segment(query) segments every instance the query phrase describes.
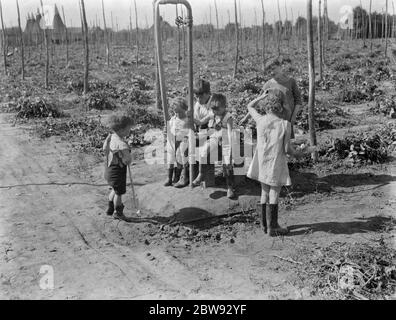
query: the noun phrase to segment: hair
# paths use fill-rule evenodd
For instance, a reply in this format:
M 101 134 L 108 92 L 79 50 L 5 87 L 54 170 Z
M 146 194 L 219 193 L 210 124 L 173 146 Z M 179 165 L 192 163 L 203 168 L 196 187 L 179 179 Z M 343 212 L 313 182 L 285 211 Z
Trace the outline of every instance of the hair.
M 113 114 L 109 119 L 108 124 L 112 131 L 117 132 L 123 129 L 129 127 L 127 126 L 132 126 L 134 122 L 133 122 L 132 118 L 124 114 Z
M 175 108 L 179 106 L 184 110 L 187 111 L 188 109 L 188 104 L 186 100 L 186 99 L 180 97 L 173 99 L 173 105 Z
M 218 103 L 219 103 L 225 107 L 227 106 L 227 99 L 225 95 L 218 93 L 214 93 L 211 98 L 210 103 L 211 105 L 217 102 Z
M 259 106 L 263 112 L 268 113 L 272 113 L 279 116 L 283 115 L 284 110 L 283 105 L 282 99 L 282 95 L 280 91 L 269 91 L 267 96 L 261 101 L 260 100 Z

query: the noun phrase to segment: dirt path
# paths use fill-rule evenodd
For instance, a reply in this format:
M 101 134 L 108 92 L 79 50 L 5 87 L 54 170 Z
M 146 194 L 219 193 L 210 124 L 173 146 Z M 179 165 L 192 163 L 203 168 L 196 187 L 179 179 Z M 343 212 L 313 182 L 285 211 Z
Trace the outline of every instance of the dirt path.
M 332 197 L 314 194 L 303 204 L 292 210 L 282 212 L 281 222 L 292 226 L 292 235 L 283 239 L 270 239 L 262 235 L 257 225 L 238 223 L 231 227 L 236 231 L 233 237 L 220 237 L 217 241 L 199 242 L 188 242 L 176 237 L 160 237 L 157 228 L 151 224 L 134 224 L 118 223 L 104 217 L 103 213 L 106 203 L 105 195 L 107 191 L 98 166 L 91 167 L 82 158 L 72 154 L 64 143 L 55 143 L 51 140 L 42 141 L 32 138 L 20 128 L 11 126 L 6 120 L 5 115 L 0 115 L 0 204 L 0 299 L 127 299 L 227 299 L 306 298 L 310 295 L 305 289 L 294 285 L 292 274 L 283 258 L 287 258 L 299 246 L 328 244 L 334 241 L 368 241 L 378 238 L 379 232 L 378 219 L 395 215 L 396 202 L 395 193 L 395 172 L 384 172 L 372 175 L 354 177 L 329 176 L 327 181 L 333 189 Z M 54 273 L 54 290 L 44 290 L 39 287 L 44 274 L 40 274 L 40 268 L 45 265 L 52 266 Z M 138 164 L 136 183 L 143 184 L 154 178 L 144 174 L 144 164 Z M 84 175 L 73 174 L 69 169 L 80 161 Z

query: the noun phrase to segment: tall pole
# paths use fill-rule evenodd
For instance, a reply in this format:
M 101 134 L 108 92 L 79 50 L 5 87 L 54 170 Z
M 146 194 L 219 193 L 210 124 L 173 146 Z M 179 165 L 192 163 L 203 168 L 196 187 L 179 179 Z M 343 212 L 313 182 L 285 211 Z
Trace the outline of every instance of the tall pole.
M 235 40 L 236 44 L 235 57 L 235 61 L 233 78 L 235 79 L 236 76 L 238 71 L 239 52 L 239 37 L 238 18 L 238 13 L 237 4 L 236 0 L 234 0 L 235 18 L 235 35 L 236 39 Z
M 2 40 L 3 55 L 4 63 L 4 70 L 6 76 L 7 74 L 7 54 L 6 37 L 6 33 L 4 25 L 3 15 L 2 6 L 1 0 L 0 1 L 0 14 L 2 30 Z
M 388 44 L 388 0 L 386 0 L 386 4 L 385 17 L 385 57 L 387 56 Z
M 46 50 L 46 56 L 45 75 L 45 88 L 48 89 L 49 85 L 49 51 L 48 38 L 48 34 L 47 29 L 45 26 L 43 30 Z M 41 1 L 42 13 L 43 14 L 41 18 L 42 19 L 44 19 L 44 8 L 42 0 L 39 1 Z
M 262 47 L 263 45 L 262 52 L 262 60 L 263 72 L 265 68 L 265 48 L 266 50 L 265 41 L 266 40 L 265 33 L 265 12 L 263 0 L 261 0 L 262 14 Z
M 221 48 L 220 45 L 220 36 L 219 21 L 217 5 L 216 0 L 214 0 L 215 11 L 216 15 L 217 34 L 218 53 L 219 55 L 220 53 Z
M 108 30 L 106 23 L 106 18 L 104 6 L 104 1 L 102 0 L 102 9 L 104 25 L 104 29 L 106 40 L 106 55 L 107 65 L 109 68 L 110 64 L 110 42 Z
M 372 51 L 373 43 L 373 39 L 372 16 L 372 0 L 370 0 L 369 11 L 369 29 L 370 45 L 370 51 Z
M 68 45 L 69 41 L 68 34 L 68 30 L 66 24 L 65 14 L 64 12 L 64 8 L 62 5 L 63 22 L 64 20 L 65 29 L 65 33 L 66 49 L 66 63 L 68 66 L 69 62 L 69 50 Z
M 315 128 L 314 103 L 315 105 L 315 74 L 314 51 L 313 31 L 312 12 L 312 0 L 307 0 L 307 43 L 308 51 L 309 73 L 309 98 L 308 105 L 309 119 L 309 123 L 310 141 L 312 146 L 316 146 L 317 144 Z M 317 154 L 315 151 L 312 155 L 314 162 L 318 161 L 317 160 Z
M 281 55 L 281 48 L 282 30 L 282 25 L 281 12 L 280 7 L 279 0 L 277 0 L 278 10 L 279 21 L 278 26 L 278 39 L 277 37 L 278 45 L 278 59 Z
M 84 94 L 87 94 L 89 90 L 89 85 L 88 81 L 89 73 L 89 45 L 88 32 L 88 28 L 86 16 L 85 5 L 84 0 L 80 0 L 81 2 L 82 19 L 84 27 L 85 32 L 84 32 L 85 52 L 84 76 Z
M 139 33 L 138 18 L 138 14 L 136 0 L 134 0 L 135 13 L 135 17 L 136 33 L 136 67 L 138 67 L 139 63 Z
M 26 79 L 25 78 L 25 74 L 24 59 L 24 43 L 23 34 L 21 26 L 20 13 L 19 4 L 18 0 L 16 0 L 17 11 L 18 27 L 19 34 L 20 38 L 21 52 L 21 58 L 22 76 L 22 80 Z
M 156 107 L 159 111 L 160 110 L 162 109 L 161 104 L 162 106 L 161 95 L 159 73 L 158 55 L 157 54 L 158 49 L 156 49 L 154 54 L 155 62 L 155 82 L 156 102 Z M 153 20 L 155 23 L 156 19 L 155 4 L 156 0 L 153 0 Z M 156 35 L 156 28 L 153 27 L 154 37 L 155 39 Z M 183 15 L 183 10 L 182 13 Z
M 181 40 L 180 25 L 181 24 L 177 23 L 177 40 L 178 44 L 177 57 L 177 63 L 178 61 L 177 67 L 177 71 L 180 72 L 181 62 Z M 178 20 L 179 15 L 178 14 L 178 6 L 177 4 L 175 5 L 176 11 L 176 19 Z
M 322 21 L 321 8 L 322 2 L 323 1 L 319 0 L 319 4 L 318 23 L 318 42 L 319 62 L 319 80 L 321 81 L 323 78 L 323 60 L 322 41 Z

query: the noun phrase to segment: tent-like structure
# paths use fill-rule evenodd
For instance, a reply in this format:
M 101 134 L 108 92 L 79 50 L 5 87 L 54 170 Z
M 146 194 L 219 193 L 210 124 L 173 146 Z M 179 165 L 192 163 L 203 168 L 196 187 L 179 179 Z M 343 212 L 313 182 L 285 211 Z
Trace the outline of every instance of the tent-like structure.
M 66 27 L 61 18 L 58 10 L 56 5 L 50 10 L 45 11 L 51 15 L 45 18 L 45 22 L 50 31 L 52 42 L 57 43 L 64 41 L 66 33 Z M 42 16 L 38 9 L 38 11 L 35 18 L 32 14 L 28 17 L 24 33 L 27 41 L 31 43 L 38 39 L 41 41 L 43 40 L 43 32 L 42 25 L 44 21 L 42 21 Z

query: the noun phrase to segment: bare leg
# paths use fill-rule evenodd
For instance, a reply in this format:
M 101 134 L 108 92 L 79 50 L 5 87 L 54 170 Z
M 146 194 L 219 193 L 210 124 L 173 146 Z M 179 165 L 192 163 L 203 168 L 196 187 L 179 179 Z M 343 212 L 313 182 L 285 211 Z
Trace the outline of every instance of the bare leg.
M 121 206 L 122 206 L 122 196 L 120 195 L 115 194 L 114 197 L 114 204 L 115 208 L 117 208 Z
M 106 212 L 107 215 L 109 216 L 113 215 L 114 211 L 114 199 L 115 193 L 113 189 L 112 189 L 108 197 L 108 208 Z
M 112 189 L 109 195 L 108 200 L 110 201 L 114 201 L 115 193 L 116 192 Z
M 261 189 L 262 187 L 261 196 L 261 204 L 265 204 L 269 203 L 270 186 L 267 185 L 263 183 L 261 183 Z
M 269 203 L 272 204 L 278 204 L 279 200 L 280 190 L 281 192 L 281 187 L 272 187 L 271 185 L 269 193 Z

